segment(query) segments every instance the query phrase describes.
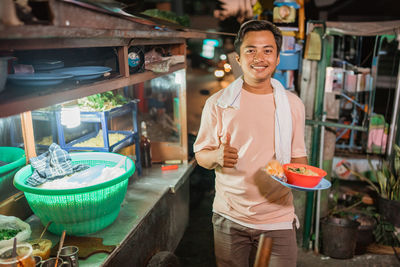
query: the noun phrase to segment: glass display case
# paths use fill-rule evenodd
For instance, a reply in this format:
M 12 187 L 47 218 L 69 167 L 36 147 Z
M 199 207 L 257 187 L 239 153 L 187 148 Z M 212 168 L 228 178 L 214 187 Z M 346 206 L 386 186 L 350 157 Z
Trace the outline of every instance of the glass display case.
M 132 115 L 130 111 L 120 116 L 111 116 L 109 124 L 109 131 L 127 131 L 136 138 L 136 144 L 127 144 L 128 154 L 134 156 L 138 155 L 137 140 L 140 136 L 140 126 L 137 130 L 133 125 L 139 126 L 142 119 L 148 124 L 147 128 L 152 142 L 152 160 L 158 162 L 173 159 L 187 163 L 186 90 L 186 61 L 186 40 L 191 34 L 147 31 L 146 38 L 136 36 L 136 31 L 129 31 L 119 39 L 104 39 L 93 29 L 87 29 L 86 36 L 79 36 L 80 28 L 73 28 L 68 33 L 55 26 L 48 26 L 49 35 L 44 35 L 41 27 L 10 27 L 0 32 L 0 40 L 8 40 L 0 43 L 0 51 L 5 51 L 16 58 L 11 63 L 21 63 L 17 59 L 57 59 L 64 62 L 64 68 L 73 68 L 85 66 L 107 66 L 107 72 L 89 80 L 84 80 L 70 77 L 54 85 L 44 85 L 33 80 L 34 84 L 20 85 L 8 82 L 0 94 L 0 120 L 14 121 L 13 129 L 7 128 L 4 135 L 9 137 L 0 146 L 24 147 L 27 160 L 42 153 L 51 142 L 60 142 L 59 130 L 54 127 L 58 123 L 54 113 L 41 111 L 86 97 L 111 91 L 117 94 L 123 94 L 132 100 L 137 98 L 138 120 L 132 124 Z M 184 59 L 171 65 L 166 69 L 143 70 L 143 72 L 131 73 L 129 67 L 129 49 L 133 37 L 136 45 L 140 45 L 148 50 L 160 46 L 169 56 Z M 29 209 L 16 210 L 15 206 L 5 205 L 4 213 L 25 218 Z M 79 132 L 78 139 L 93 130 L 93 123 L 82 123 L 91 125 L 71 132 Z M 63 131 L 66 144 L 77 138 L 69 138 L 70 130 Z M 18 192 L 15 197 L 22 199 Z
M 186 81 L 185 70 L 179 70 L 174 72 L 145 82 L 144 85 L 137 88 L 135 93 L 142 98 L 139 104 L 139 110 L 140 120 L 146 123 L 148 135 L 151 141 L 152 157 L 152 161 L 179 160 L 187 160 L 186 113 Z

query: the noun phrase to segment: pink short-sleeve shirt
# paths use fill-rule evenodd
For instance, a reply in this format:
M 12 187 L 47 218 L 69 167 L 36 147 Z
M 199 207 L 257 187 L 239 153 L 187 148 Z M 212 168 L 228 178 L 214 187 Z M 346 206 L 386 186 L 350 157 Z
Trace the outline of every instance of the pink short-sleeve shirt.
M 238 149 L 238 162 L 235 168 L 223 168 L 219 167 L 215 169 L 216 177 L 215 185 L 216 193 L 213 208 L 215 212 L 246 224 L 257 225 L 274 225 L 281 229 L 280 224 L 285 224 L 290 228 L 295 216 L 291 190 L 283 186 L 269 177 L 259 169 L 266 165 L 275 155 L 274 141 L 275 115 L 275 106 L 273 94 L 254 94 L 242 89 L 240 99 L 240 109 L 235 109 L 230 107 L 224 108 L 217 105 L 217 101 L 223 90 L 216 93 L 207 100 L 203 110 L 200 128 L 194 146 L 194 153 L 206 149 L 214 149 L 218 147 L 220 138 L 224 139 L 228 132 L 231 136 L 231 146 Z M 304 138 L 305 118 L 304 103 L 294 94 L 286 91 L 288 98 L 292 119 L 292 149 L 291 154 L 292 158 L 305 157 L 306 153 Z

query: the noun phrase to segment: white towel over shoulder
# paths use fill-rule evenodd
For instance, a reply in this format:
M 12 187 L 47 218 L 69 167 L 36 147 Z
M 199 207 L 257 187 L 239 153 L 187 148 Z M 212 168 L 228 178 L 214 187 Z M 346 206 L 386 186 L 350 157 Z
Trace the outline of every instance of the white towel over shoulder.
M 274 89 L 274 97 L 276 109 L 275 112 L 275 155 L 277 160 L 282 164 L 290 163 L 291 157 L 292 131 L 292 119 L 290 106 L 286 91 L 282 84 L 278 80 L 271 78 L 271 84 Z M 217 101 L 217 105 L 223 108 L 232 107 L 230 108 L 240 109 L 240 97 L 243 84 L 242 75 L 229 85 L 223 92 Z
M 275 149 L 276 159 L 282 164 L 290 163 L 291 159 L 292 130 L 292 119 L 290 106 L 288 98 L 285 89 L 279 81 L 275 79 L 271 79 L 271 83 L 274 89 L 274 96 L 276 108 L 275 113 Z

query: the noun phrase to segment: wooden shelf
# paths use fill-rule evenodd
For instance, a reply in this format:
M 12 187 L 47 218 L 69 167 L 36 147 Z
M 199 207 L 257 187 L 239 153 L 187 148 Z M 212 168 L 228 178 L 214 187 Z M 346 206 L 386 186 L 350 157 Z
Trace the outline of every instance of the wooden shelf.
M 132 45 L 161 44 L 168 44 L 181 43 L 188 38 L 206 38 L 206 34 L 192 31 L 188 32 L 184 31 L 160 31 L 154 30 L 150 31 L 140 30 L 122 30 L 100 29 L 77 28 L 69 27 L 43 26 L 33 26 L 29 25 L 9 27 L 0 24 L 0 50 L 27 50 L 48 49 L 71 48 L 96 47 L 104 47 Z M 134 38 L 134 42 L 130 41 Z
M 24 88 L 8 85 L 4 91 L 0 93 L 0 118 L 19 114 L 21 118 L 21 124 L 27 158 L 36 156 L 31 111 L 95 94 L 110 91 L 145 82 L 186 68 L 186 62 L 172 66 L 168 72 L 162 73 L 154 73 L 150 71 L 130 75 L 128 60 L 130 47 L 140 45 L 145 46 L 149 45 L 162 47 L 171 55 L 182 55 L 186 58 L 186 40 L 190 38 L 205 39 L 207 35 L 199 31 L 187 29 L 171 24 L 158 24 L 162 20 L 157 21 L 133 16 L 129 16 L 93 6 L 81 6 L 79 1 L 67 1 L 49 0 L 45 3 L 48 7 L 48 20 L 41 25 L 6 26 L 0 23 L 0 55 L 10 55 L 23 58 L 23 54 L 29 54 L 26 58 L 41 58 L 45 59 L 50 55 L 63 55 L 67 60 L 67 66 L 82 65 L 106 65 L 112 61 L 117 64 L 110 76 L 100 79 L 77 84 L 73 81 L 67 80 L 60 85 L 48 87 L 28 86 Z M 186 93 L 186 85 L 183 81 L 179 86 L 179 127 L 180 142 L 163 145 L 161 151 L 187 162 Z M 96 54 L 96 48 L 113 47 L 113 54 L 109 55 L 100 53 Z M 62 49 L 82 49 L 86 49 L 75 54 L 71 51 L 62 51 Z M 80 57 L 80 53 L 85 54 L 84 61 Z
M 161 73 L 155 73 L 151 71 L 146 71 L 142 73 L 133 74 L 123 78 L 120 74 L 114 74 L 108 79 L 83 85 L 72 85 L 67 83 L 57 87 L 41 88 L 21 88 L 7 87 L 0 95 L 0 117 L 6 117 L 18 114 L 23 112 L 30 111 L 46 107 L 68 101 L 88 96 L 93 94 L 100 93 L 147 81 L 185 68 L 185 64 L 181 63 L 171 67 L 169 72 Z

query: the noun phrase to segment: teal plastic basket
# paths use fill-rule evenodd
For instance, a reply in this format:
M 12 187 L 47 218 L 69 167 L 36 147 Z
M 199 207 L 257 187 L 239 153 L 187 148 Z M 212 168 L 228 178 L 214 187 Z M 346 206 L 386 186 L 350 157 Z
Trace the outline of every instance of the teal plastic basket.
M 0 167 L 0 201 L 10 196 L 15 193 L 19 191 L 13 186 L 13 178 L 17 171 L 23 167 L 26 163 L 25 151 L 23 149 L 15 147 L 0 147 L 0 161 L 7 162 L 8 164 Z
M 81 153 L 70 153 L 73 164 L 85 164 L 91 166 L 104 164 L 108 167 L 114 167 L 121 159 L 125 160 L 124 168 L 126 172 L 120 176 L 108 181 L 88 187 L 72 189 L 43 189 L 30 186 L 24 182 L 33 174 L 33 169 L 30 164 L 17 172 L 14 178 L 14 185 L 24 193 L 28 203 L 35 214 L 41 221 L 44 226 L 50 221 L 54 222 L 50 226 L 48 230 L 55 234 L 61 234 L 64 229 L 68 234 L 78 236 L 93 233 L 102 229 L 114 222 L 118 215 L 120 210 L 120 206 L 126 194 L 128 183 L 128 178 L 132 176 L 135 170 L 135 166 L 132 160 L 125 156 L 119 154 L 106 152 L 83 152 Z

